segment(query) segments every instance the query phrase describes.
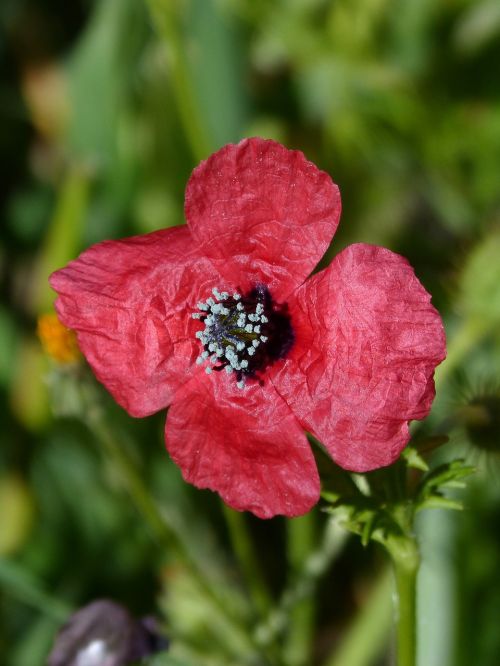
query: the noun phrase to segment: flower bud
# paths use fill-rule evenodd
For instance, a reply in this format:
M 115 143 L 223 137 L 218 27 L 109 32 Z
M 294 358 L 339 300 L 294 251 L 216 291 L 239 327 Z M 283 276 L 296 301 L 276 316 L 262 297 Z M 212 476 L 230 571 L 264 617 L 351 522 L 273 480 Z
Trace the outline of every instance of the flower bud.
M 47 663 L 48 666 L 124 666 L 166 648 L 167 642 L 158 632 L 154 618 L 134 619 L 126 608 L 112 601 L 106 600 L 97 600 L 83 607 L 73 614 L 57 635 Z

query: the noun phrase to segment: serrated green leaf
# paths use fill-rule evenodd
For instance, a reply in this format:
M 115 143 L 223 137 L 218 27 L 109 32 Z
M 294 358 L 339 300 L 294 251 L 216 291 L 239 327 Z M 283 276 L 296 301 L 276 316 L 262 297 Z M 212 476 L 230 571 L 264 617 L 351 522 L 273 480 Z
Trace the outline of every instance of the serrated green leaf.
M 460 480 L 469 476 L 475 472 L 475 467 L 466 465 L 462 459 L 458 459 L 451 462 L 439 466 L 423 478 L 421 485 L 421 492 L 431 491 L 438 488 L 444 488 L 463 487 L 457 484 Z

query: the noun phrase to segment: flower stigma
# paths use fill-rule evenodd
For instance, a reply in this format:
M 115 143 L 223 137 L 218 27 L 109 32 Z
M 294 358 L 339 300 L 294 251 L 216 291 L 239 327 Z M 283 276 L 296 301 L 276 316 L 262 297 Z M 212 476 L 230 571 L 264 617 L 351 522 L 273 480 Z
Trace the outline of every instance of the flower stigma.
M 256 379 L 263 383 L 258 374 L 275 361 L 287 355 L 295 340 L 287 305 L 274 302 L 270 293 L 266 286 L 258 285 L 245 294 L 237 292 L 231 293 L 212 288 L 212 296 L 197 304 L 198 311 L 191 315 L 193 319 L 199 319 L 206 328 L 195 332 L 203 350 L 196 360 L 197 365 L 207 364 L 204 369 L 207 374 L 223 370 L 229 375 L 234 374 L 238 388 L 243 389 L 248 379 Z

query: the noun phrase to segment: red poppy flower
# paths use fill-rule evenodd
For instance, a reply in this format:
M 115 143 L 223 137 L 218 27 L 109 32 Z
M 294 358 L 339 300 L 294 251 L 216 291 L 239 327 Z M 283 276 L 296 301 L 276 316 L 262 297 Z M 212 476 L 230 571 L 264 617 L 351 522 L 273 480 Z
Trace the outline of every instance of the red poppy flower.
M 406 259 L 385 249 L 358 243 L 347 248 L 325 269 L 306 280 L 328 246 L 338 224 L 341 207 L 338 187 L 299 152 L 288 150 L 274 142 L 248 138 L 237 145 L 227 145 L 198 166 L 188 182 L 185 206 L 187 224 L 142 236 L 98 243 L 50 278 L 59 296 L 55 305 L 62 323 L 77 331 L 79 344 L 97 377 L 132 416 L 143 417 L 170 406 L 166 427 L 166 446 L 188 482 L 217 491 L 228 505 L 266 518 L 278 514 L 294 516 L 307 512 L 319 499 L 320 484 L 314 458 L 304 431 L 314 434 L 342 468 L 362 472 L 385 466 L 396 460 L 409 439 L 408 421 L 426 417 L 434 396 L 433 369 L 445 356 L 444 332 L 439 315 Z

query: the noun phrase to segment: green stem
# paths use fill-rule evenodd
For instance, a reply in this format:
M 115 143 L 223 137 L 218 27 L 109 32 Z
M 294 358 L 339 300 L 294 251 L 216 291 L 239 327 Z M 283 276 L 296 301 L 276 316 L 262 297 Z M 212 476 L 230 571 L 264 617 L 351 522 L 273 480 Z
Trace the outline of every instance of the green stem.
M 310 663 L 310 657 L 314 627 L 315 613 L 315 600 L 313 595 L 305 596 L 290 609 L 289 624 L 286 643 L 284 647 L 284 655 L 286 666 L 305 666 Z M 288 558 L 292 577 L 295 578 L 304 565 L 314 546 L 316 527 L 314 514 L 310 513 L 299 518 L 292 519 L 287 522 L 288 534 Z
M 166 45 L 172 79 L 172 85 L 180 118 L 186 136 L 196 161 L 204 160 L 213 150 L 200 111 L 200 105 L 197 101 L 195 92 L 191 84 L 191 74 L 186 55 L 187 49 L 180 35 L 181 31 L 178 18 L 175 14 L 177 4 L 169 0 L 145 0 L 150 12 L 154 26 Z
M 416 650 L 417 642 L 416 627 L 417 617 L 416 600 L 417 578 L 420 560 L 417 544 L 414 538 L 409 536 L 399 539 L 396 547 L 388 546 L 392 557 L 396 584 L 396 605 L 397 643 L 398 666 L 416 666 Z
M 398 666 L 416 666 L 416 584 L 417 572 L 413 570 L 409 571 L 396 566 L 395 571 L 397 598 L 397 644 Z
M 88 206 L 91 178 L 87 169 L 80 164 L 70 164 L 60 185 L 55 209 L 38 257 L 32 280 L 32 303 L 34 312 L 38 313 L 53 310 L 54 293 L 48 283 L 48 278 L 51 272 L 64 265 L 75 255 L 81 240 L 82 231 Z
M 227 605 L 212 588 L 187 549 L 179 538 L 174 527 L 169 525 L 155 503 L 136 469 L 108 426 L 104 413 L 89 395 L 91 403 L 87 408 L 86 415 L 87 423 L 105 450 L 114 467 L 120 475 L 125 487 L 136 507 L 144 518 L 158 544 L 167 552 L 173 552 L 188 568 L 192 577 L 196 582 L 200 590 L 210 602 L 219 614 L 223 617 L 233 633 L 250 652 L 262 652 L 260 647 L 237 619 Z
M 242 513 L 236 511 L 223 504 L 223 510 L 233 550 L 237 557 L 249 590 L 256 608 L 260 615 L 264 615 L 268 613 L 272 604 L 272 600 L 268 588 L 264 579 L 261 574 L 261 571 L 249 532 L 245 517 Z
M 287 585 L 276 608 L 272 610 L 262 623 L 256 628 L 256 635 L 260 645 L 268 645 L 279 635 L 283 633 L 287 628 L 295 606 L 314 594 L 319 580 L 329 568 L 334 560 L 341 552 L 348 538 L 348 533 L 340 526 L 340 522 L 336 517 L 332 517 L 326 523 L 321 541 L 318 547 L 310 552 L 296 576 Z
M 353 623 L 332 656 L 325 661 L 323 666 L 371 666 L 380 655 L 388 639 L 393 615 L 392 611 L 393 607 L 391 596 L 393 589 L 393 582 L 391 572 L 387 568 L 376 582 L 369 598 L 357 614 Z
M 0 584 L 9 594 L 55 621 L 59 623 L 66 621 L 72 610 L 70 605 L 64 601 L 47 592 L 31 572 L 26 571 L 21 565 L 0 556 Z

